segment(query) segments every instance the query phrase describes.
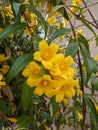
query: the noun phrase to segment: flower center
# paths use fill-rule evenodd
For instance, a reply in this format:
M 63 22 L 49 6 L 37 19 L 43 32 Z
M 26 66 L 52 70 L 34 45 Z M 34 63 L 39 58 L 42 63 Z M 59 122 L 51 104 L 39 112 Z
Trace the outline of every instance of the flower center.
M 47 80 L 42 80 L 40 84 L 42 84 L 40 85 L 44 87 L 45 86 L 49 86 L 50 84 L 51 83 Z

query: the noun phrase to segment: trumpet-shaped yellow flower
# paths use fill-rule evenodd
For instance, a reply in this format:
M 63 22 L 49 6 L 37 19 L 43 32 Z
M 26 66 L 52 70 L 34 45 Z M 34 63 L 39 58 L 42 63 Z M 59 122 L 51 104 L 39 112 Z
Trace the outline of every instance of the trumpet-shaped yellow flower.
M 82 2 L 82 0 L 72 0 L 72 5 L 76 6 L 80 6 Z
M 50 71 L 50 73 L 54 76 L 61 76 L 61 77 L 66 79 L 68 77 L 73 77 L 75 73 L 75 69 L 71 68 L 71 67 L 73 63 L 74 62 L 72 57 L 70 56 L 64 57 L 64 55 L 62 54 L 58 54 L 58 56 L 57 63 L 56 61 L 53 67 Z
M 42 40 L 39 44 L 39 51 L 35 52 L 34 55 L 34 59 L 41 62 L 46 69 L 51 69 L 53 67 L 53 63 L 55 62 L 57 58 L 57 54 L 56 53 L 58 52 L 59 46 L 54 43 L 51 43 L 49 46 L 48 43 L 44 40 Z
M 75 88 L 75 85 L 78 89 L 79 88 L 78 79 L 75 80 L 71 78 L 67 78 L 69 79 L 64 80 L 66 79 L 61 79 L 60 82 L 62 83 L 61 87 L 56 88 L 55 91 L 56 98 L 56 102 L 61 102 L 65 97 L 70 98 L 72 98 L 75 94 L 74 86 Z
M 0 74 L 0 87 L 6 85 L 6 84 L 3 80 L 3 76 L 4 75 Z
M 9 66 L 7 65 L 3 65 L 3 68 L 0 69 L 2 74 L 6 74 L 8 72 L 9 68 Z
M 0 54 L 0 63 L 1 63 L 7 60 L 9 57 L 5 57 L 4 54 Z
M 37 81 L 36 87 L 34 91 L 35 94 L 39 96 L 43 95 L 44 94 L 48 97 L 52 97 L 54 94 L 54 88 L 57 84 L 57 82 L 52 79 L 50 75 L 45 75 L 41 78 L 39 78 L 38 83 Z
M 53 26 L 55 24 L 56 20 L 57 19 L 53 16 L 49 18 L 48 17 L 47 22 L 51 25 L 49 26 Z
M 23 76 L 28 77 L 27 82 L 27 84 L 31 86 L 32 87 L 34 87 L 36 84 L 37 80 L 39 76 L 40 67 L 37 63 L 33 62 L 30 62 L 23 71 L 22 74 Z

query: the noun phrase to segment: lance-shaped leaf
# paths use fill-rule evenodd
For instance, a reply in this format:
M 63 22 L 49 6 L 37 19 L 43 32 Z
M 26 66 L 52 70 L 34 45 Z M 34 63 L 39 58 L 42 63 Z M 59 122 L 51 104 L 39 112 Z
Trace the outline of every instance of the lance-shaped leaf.
M 19 116 L 17 123 L 17 128 L 18 126 L 17 130 L 28 130 L 33 121 L 33 118 L 29 116 L 24 115 L 20 117 Z
M 74 42 L 71 42 L 66 49 L 65 54 L 65 56 L 71 55 L 73 58 L 75 57 L 78 51 L 78 43 Z
M 14 2 L 12 2 L 12 7 L 14 14 L 15 22 L 20 22 L 21 14 L 20 8 L 21 4 L 21 3 L 16 2 L 18 3 Z
M 21 98 L 22 106 L 25 112 L 28 108 L 29 106 L 29 105 L 32 100 L 33 90 L 34 92 L 34 87 L 29 87 L 26 82 L 25 82 L 22 88 Z
M 98 37 L 94 29 L 86 22 L 82 19 L 80 19 L 83 24 L 92 32 L 95 37 L 97 45 L 98 45 Z
M 60 36 L 67 34 L 71 33 L 70 32 L 70 29 L 62 28 L 60 29 L 59 29 L 52 33 L 50 37 L 47 41 L 49 43 L 50 43 L 54 40 Z
M 90 55 L 89 45 L 87 40 L 83 35 L 79 34 L 78 36 L 78 40 L 84 44 L 84 45 L 87 49 Z
M 96 72 L 97 68 L 97 62 L 93 59 L 90 57 L 89 52 L 83 43 L 78 44 L 80 45 L 81 54 L 82 54 L 86 67 L 87 83 L 88 82 L 90 78 L 92 73 L 95 72 Z
M 38 18 L 42 24 L 45 30 L 45 37 L 47 35 L 48 27 L 49 26 L 48 22 L 46 22 L 41 13 L 32 7 L 30 6 L 28 9 L 38 17 Z
M 53 116 L 55 116 L 55 115 L 59 110 L 59 103 L 56 103 L 55 98 L 56 97 L 52 97 L 51 100 L 53 113 Z
M 6 38 L 11 34 L 16 33 L 20 31 L 24 30 L 25 26 L 25 24 L 23 23 L 15 23 L 10 25 L 9 25 L 3 30 L 4 31 L 0 33 L 0 41 L 1 41 Z
M 48 16 L 48 19 L 50 17 L 57 11 L 61 8 L 65 6 L 66 5 L 58 5 L 54 7 L 50 12 Z
M 93 99 L 91 99 L 91 97 L 87 95 L 84 95 L 84 98 L 87 105 L 94 118 L 96 122 L 97 128 L 98 126 L 98 114 L 96 110 L 95 105 L 93 101 Z
M 24 68 L 33 58 L 32 54 L 30 53 L 26 53 L 28 54 L 24 54 L 16 59 L 15 61 L 8 72 L 7 77 L 7 83 L 9 83 L 14 77 L 15 79 L 15 75 L 16 77 Z

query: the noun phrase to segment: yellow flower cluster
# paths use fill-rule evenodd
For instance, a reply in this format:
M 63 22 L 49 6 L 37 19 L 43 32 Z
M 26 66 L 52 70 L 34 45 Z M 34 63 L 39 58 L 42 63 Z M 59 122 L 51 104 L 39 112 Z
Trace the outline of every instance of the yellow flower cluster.
M 78 11 L 78 9 L 76 7 L 81 5 L 82 4 L 82 0 L 72 0 L 72 5 L 70 14 L 72 18 L 74 12 Z M 73 12 L 73 13 L 72 14 L 72 12 Z
M 9 68 L 9 66 L 5 64 L 3 66 L 3 61 L 4 63 L 8 58 L 9 57 L 5 57 L 4 54 L 0 54 L 0 66 L 1 66 L 3 67 L 0 67 L 0 88 L 5 85 L 6 85 L 5 81 L 5 77 L 4 76 L 7 72 Z
M 59 47 L 57 44 L 53 43 L 52 42 L 49 46 L 46 40 L 43 40 L 39 42 L 39 51 L 35 52 L 33 56 L 35 61 L 31 61 L 26 67 L 23 71 L 22 74 L 23 76 L 27 77 L 27 84 L 31 87 L 35 87 L 34 92 L 36 95 L 40 96 L 44 94 L 48 97 L 51 98 L 49 97 L 55 96 L 56 98 L 56 102 L 60 102 L 65 100 L 63 99 L 68 99 L 73 97 L 75 95 L 75 91 L 74 87 L 76 87 L 78 91 L 79 90 L 79 86 L 78 79 L 74 79 L 74 76 L 76 72 L 74 68 L 72 68 L 72 65 L 74 62 L 71 56 L 64 57 L 63 53 L 60 53 L 59 51 Z
M 9 17 L 9 19 L 12 19 L 14 17 L 13 14 L 11 7 L 11 5 L 3 7 L 0 7 L 0 13 L 2 20 L 3 24 L 4 23 L 6 22 L 5 17 Z

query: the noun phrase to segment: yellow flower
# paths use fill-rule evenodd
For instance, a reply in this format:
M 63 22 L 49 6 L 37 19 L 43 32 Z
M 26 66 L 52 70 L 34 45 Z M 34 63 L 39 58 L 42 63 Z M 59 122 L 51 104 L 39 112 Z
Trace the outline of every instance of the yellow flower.
M 0 32 L 4 31 L 3 30 L 3 28 L 0 28 Z
M 50 75 L 44 75 L 43 77 L 39 78 L 39 80 L 37 82 L 36 87 L 34 91 L 35 94 L 39 96 L 43 95 L 44 94 L 48 97 L 52 97 L 54 94 L 54 89 L 53 88 L 57 85 L 55 81 L 52 79 Z
M 2 73 L 2 74 L 6 74 L 8 72 L 9 68 L 9 66 L 7 65 L 3 65 L 3 68 L 0 69 Z
M 23 76 L 28 77 L 27 82 L 28 85 L 32 87 L 34 87 L 36 83 L 39 76 L 40 66 L 34 62 L 30 62 L 23 71 L 22 74 Z
M 83 73 L 86 73 L 86 67 L 84 65 L 82 68 Z
M 72 5 L 76 6 L 80 6 L 82 4 L 82 0 L 72 0 Z
M 61 76 L 62 78 L 73 77 L 75 73 L 75 69 L 71 68 L 71 66 L 73 63 L 74 62 L 72 57 L 70 56 L 64 57 L 64 55 L 62 54 L 58 54 L 58 56 L 57 63 L 56 61 L 53 67 L 50 71 L 50 73 L 54 76 Z
M 97 62 L 98 60 L 98 56 L 97 54 L 94 58 Z
M 59 46 L 54 43 L 51 43 L 49 46 L 48 43 L 44 40 L 42 40 L 39 44 L 39 51 L 35 52 L 34 55 L 34 59 L 41 62 L 46 69 L 51 69 L 53 66 L 53 64 L 57 58 L 57 54 L 56 53 L 58 52 Z
M 81 35 L 83 34 L 83 30 L 82 29 L 79 29 L 76 31 L 76 35 L 82 34 Z
M 3 76 L 4 75 L 0 74 L 0 87 L 5 85 L 7 84 L 3 81 L 1 80 L 3 80 Z
M 9 18 L 14 18 L 14 16 L 12 10 L 11 5 L 10 5 L 4 9 L 7 11 L 7 16 L 8 14 Z
M 56 21 L 54 16 L 53 16 L 49 18 L 48 17 L 47 22 L 51 25 L 49 26 L 53 26 L 55 22 Z
M 83 117 L 79 112 L 78 110 L 77 112 L 78 116 L 78 120 L 80 121 L 84 118 Z
M 67 105 L 69 101 L 70 100 L 66 98 L 65 97 L 63 101 L 65 105 Z
M 17 119 L 15 118 L 7 118 L 10 122 L 15 123 L 17 122 Z
M 60 79 L 62 80 L 58 82 L 62 82 L 62 83 L 61 87 L 56 88 L 55 91 L 56 98 L 56 102 L 60 102 L 66 98 L 64 97 L 71 98 L 75 95 L 74 85 L 75 86 L 78 88 L 79 88 L 78 79 L 74 80 L 71 78 L 67 78 L 69 79 L 64 80 L 66 79 Z
M 0 54 L 0 63 L 1 63 L 7 60 L 9 57 L 5 57 L 4 54 Z

